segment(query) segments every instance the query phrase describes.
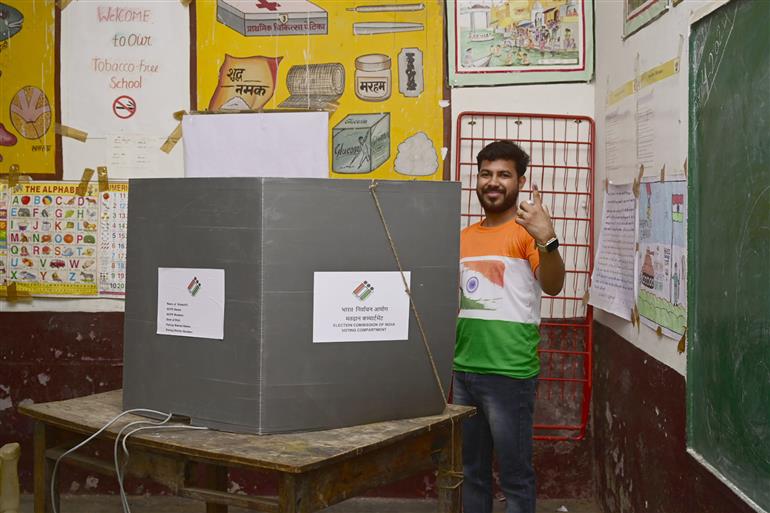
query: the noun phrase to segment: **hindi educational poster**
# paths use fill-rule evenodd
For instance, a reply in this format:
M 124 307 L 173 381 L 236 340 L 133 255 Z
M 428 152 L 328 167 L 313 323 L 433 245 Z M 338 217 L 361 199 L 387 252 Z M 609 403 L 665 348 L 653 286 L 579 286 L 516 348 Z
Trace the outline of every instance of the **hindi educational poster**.
M 636 94 L 636 146 L 637 162 L 658 175 L 665 166 L 669 174 L 679 170 L 683 160 L 679 134 L 681 124 L 678 99 L 679 83 L 679 59 L 676 58 L 642 73 L 640 78 L 639 89 Z
M 127 234 L 128 182 L 110 182 L 107 190 L 98 193 L 99 203 L 99 242 L 98 263 L 99 275 L 98 279 L 99 289 L 99 295 L 110 297 L 125 297 Z
M 164 154 L 160 148 L 179 122 L 173 118 L 174 111 L 189 110 L 189 56 L 190 48 L 189 9 L 177 0 L 138 1 L 134 0 L 104 0 L 96 2 L 74 1 L 61 12 L 61 62 L 66 63 L 61 70 L 61 99 L 63 124 L 87 132 L 89 137 L 85 143 L 69 138 L 63 139 L 63 162 L 66 176 L 79 177 L 83 168 L 107 165 L 112 178 L 183 176 L 183 156 L 181 147 Z
M 458 0 L 447 3 L 448 17 L 447 30 L 449 73 L 449 85 L 456 86 L 581 81 L 589 81 L 593 73 L 593 0 Z
M 668 0 L 624 0 L 625 4 L 624 9 L 624 21 L 623 36 L 627 37 L 653 21 L 667 11 L 668 7 Z
M 313 343 L 408 340 L 409 336 L 409 321 L 410 301 L 404 286 L 404 278 L 409 286 L 411 276 L 411 272 L 404 272 L 403 279 L 400 272 L 315 272 L 313 291 Z
M 219 0 L 196 3 L 197 43 L 197 110 L 213 112 L 272 110 L 328 110 L 329 176 L 338 178 L 419 179 L 438 180 L 442 179 L 443 109 L 439 102 L 443 99 L 443 2 L 383 2 L 319 0 L 293 0 L 289 2 Z M 303 143 L 290 135 L 285 137 L 287 149 Z
M 638 307 L 642 322 L 654 328 L 661 327 L 664 334 L 672 338 L 679 339 L 684 332 L 687 316 L 687 268 L 686 213 L 687 181 L 649 182 L 642 183 L 639 198 L 639 280 Z
M 27 182 L 15 186 L 10 194 L 8 208 L 8 281 L 17 283 L 17 289 L 36 296 L 89 296 L 97 294 L 97 240 L 98 220 L 97 187 L 93 183 L 84 191 L 85 195 L 78 195 L 78 183 L 48 182 Z
M 52 0 L 4 0 L 0 5 L 0 106 L 0 174 L 8 174 L 10 165 L 17 164 L 21 174 L 55 178 L 62 176 L 57 173 L 56 154 L 57 138 L 55 124 L 57 119 L 56 106 L 56 21 L 57 11 Z
M 635 248 L 637 228 L 637 203 L 632 184 L 617 185 L 609 184 L 605 195 L 602 216 L 602 222 L 589 296 L 589 304 L 630 321 L 635 302 L 636 295 L 636 261 Z

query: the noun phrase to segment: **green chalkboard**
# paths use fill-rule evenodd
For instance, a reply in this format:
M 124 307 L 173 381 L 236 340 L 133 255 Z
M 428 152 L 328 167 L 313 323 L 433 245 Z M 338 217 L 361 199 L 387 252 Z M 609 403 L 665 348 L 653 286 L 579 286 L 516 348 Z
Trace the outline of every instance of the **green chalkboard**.
M 770 512 L 770 0 L 734 0 L 693 24 L 690 39 L 689 136 L 688 315 L 689 340 L 687 375 L 688 418 L 688 446 L 738 489 L 755 505 Z

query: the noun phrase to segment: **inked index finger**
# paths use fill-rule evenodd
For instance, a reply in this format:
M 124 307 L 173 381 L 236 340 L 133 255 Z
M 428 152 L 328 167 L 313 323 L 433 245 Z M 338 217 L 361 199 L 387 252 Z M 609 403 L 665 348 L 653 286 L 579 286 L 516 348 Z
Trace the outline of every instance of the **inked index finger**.
M 533 184 L 533 199 L 535 204 L 539 206 L 542 206 L 542 199 L 541 194 L 537 186 L 538 185 Z

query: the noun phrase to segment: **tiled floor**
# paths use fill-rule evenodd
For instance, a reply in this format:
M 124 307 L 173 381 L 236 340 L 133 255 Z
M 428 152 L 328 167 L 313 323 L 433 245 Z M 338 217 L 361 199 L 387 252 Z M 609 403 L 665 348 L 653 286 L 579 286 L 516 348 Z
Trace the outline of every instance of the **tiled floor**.
M 327 509 L 323 513 L 432 513 L 436 511 L 436 502 L 429 500 L 364 498 L 349 500 Z M 196 501 L 172 497 L 132 497 L 128 499 L 132 513 L 186 513 L 205 512 L 205 505 Z M 122 513 L 119 496 L 79 496 L 62 496 L 60 513 Z M 542 500 L 538 502 L 537 513 L 600 513 L 598 508 L 592 500 Z M 20 513 L 33 513 L 32 495 L 22 496 Z M 230 513 L 251 513 L 250 509 L 230 508 Z M 495 502 L 495 512 L 504 512 L 504 502 Z

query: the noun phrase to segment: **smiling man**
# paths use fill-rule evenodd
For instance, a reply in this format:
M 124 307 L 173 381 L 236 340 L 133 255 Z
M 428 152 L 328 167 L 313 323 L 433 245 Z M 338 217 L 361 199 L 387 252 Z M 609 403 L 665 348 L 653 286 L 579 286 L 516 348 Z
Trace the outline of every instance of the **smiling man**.
M 535 476 L 532 464 L 533 417 L 535 390 L 540 367 L 538 355 L 541 291 L 554 296 L 562 290 L 565 271 L 552 221 L 537 188 L 533 186 L 533 200 L 519 202 L 519 192 L 525 183 L 529 156 L 512 141 L 496 141 L 486 146 L 477 156 L 478 174 L 476 193 L 486 215 L 482 221 L 466 228 L 461 235 L 460 265 L 461 305 L 457 326 L 453 387 L 454 403 L 475 406 L 479 413 L 465 421 L 463 428 L 463 457 L 464 471 L 463 494 L 464 513 L 490 513 L 492 509 L 492 461 L 493 449 L 499 465 L 501 487 L 506 499 L 506 513 L 535 513 Z

